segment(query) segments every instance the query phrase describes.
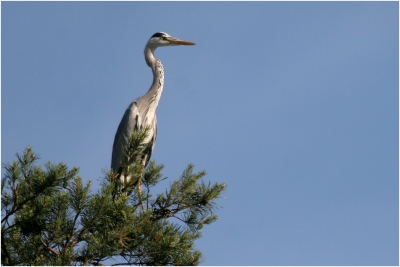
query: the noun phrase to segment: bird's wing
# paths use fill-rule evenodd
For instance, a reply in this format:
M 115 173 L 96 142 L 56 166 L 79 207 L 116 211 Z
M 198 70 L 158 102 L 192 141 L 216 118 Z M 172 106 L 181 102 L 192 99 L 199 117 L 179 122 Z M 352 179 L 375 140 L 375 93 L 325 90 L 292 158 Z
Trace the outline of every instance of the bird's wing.
M 123 157 L 122 148 L 126 145 L 127 139 L 132 133 L 134 130 L 139 128 L 141 118 L 136 101 L 133 101 L 127 109 L 124 114 L 117 130 L 114 141 L 113 147 L 111 164 L 111 168 L 115 173 L 118 172 Z

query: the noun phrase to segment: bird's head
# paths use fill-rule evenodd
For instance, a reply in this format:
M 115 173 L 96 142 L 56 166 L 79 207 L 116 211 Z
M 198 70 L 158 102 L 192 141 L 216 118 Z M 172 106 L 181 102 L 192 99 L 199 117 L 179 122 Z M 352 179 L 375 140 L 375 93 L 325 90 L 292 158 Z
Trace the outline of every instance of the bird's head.
M 163 46 L 167 46 L 186 45 L 195 45 L 195 43 L 188 41 L 172 37 L 168 34 L 164 32 L 157 32 L 150 38 L 147 44 L 147 46 L 149 46 L 155 49 L 155 48 Z

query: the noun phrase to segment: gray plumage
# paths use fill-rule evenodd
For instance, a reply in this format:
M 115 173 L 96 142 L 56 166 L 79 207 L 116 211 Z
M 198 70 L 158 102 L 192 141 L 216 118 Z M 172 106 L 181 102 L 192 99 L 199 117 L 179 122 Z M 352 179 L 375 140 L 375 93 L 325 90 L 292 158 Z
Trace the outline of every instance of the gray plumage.
M 174 38 L 163 32 L 158 32 L 152 36 L 146 44 L 144 52 L 147 65 L 152 69 L 153 75 L 153 82 L 150 88 L 146 94 L 138 98 L 131 103 L 125 112 L 120 123 L 115 136 L 112 153 L 111 168 L 115 174 L 119 175 L 119 179 L 125 182 L 129 181 L 130 177 L 122 177 L 120 168 L 123 155 L 121 148 L 125 146 L 127 142 L 127 138 L 132 134 L 134 130 L 141 130 L 146 126 L 150 126 L 149 135 L 145 141 L 146 143 L 152 141 L 153 143 L 151 150 L 147 152 L 143 160 L 144 167 L 148 164 L 155 144 L 157 133 L 157 125 L 156 110 L 163 90 L 164 82 L 164 69 L 161 61 L 154 57 L 154 52 L 156 48 L 161 46 L 184 45 L 194 45 L 194 43 Z

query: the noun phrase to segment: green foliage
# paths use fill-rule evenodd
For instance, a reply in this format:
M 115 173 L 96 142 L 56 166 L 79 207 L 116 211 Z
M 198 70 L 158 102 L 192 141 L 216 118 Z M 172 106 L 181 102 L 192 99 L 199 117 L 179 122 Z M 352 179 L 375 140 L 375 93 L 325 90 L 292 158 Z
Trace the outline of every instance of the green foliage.
M 140 163 L 144 152 L 150 145 L 142 143 L 146 135 L 146 130 L 142 132 L 135 132 L 131 137 L 126 148 L 122 171 L 135 177 L 129 185 L 131 195 L 120 193 L 121 186 L 126 187 L 119 180 L 115 181 L 113 173 L 109 171 L 107 180 L 103 181 L 100 191 L 94 194 L 90 190 L 90 181 L 84 184 L 78 175 L 78 168 L 69 169 L 62 163 L 57 165 L 48 163 L 45 170 L 33 164 L 38 159 L 29 146 L 12 164 L 3 165 L 5 171 L 2 180 L 2 206 L 1 261 L 2 265 L 101 265 L 108 259 L 123 261 L 117 264 L 146 265 L 198 265 L 202 260 L 200 251 L 195 249 L 193 241 L 202 236 L 199 230 L 205 225 L 218 219 L 214 213 L 216 206 L 214 202 L 226 188 L 225 184 L 206 184 L 200 180 L 206 173 L 202 171 L 198 173 L 193 173 L 193 165 L 189 165 L 178 180 L 172 183 L 165 193 L 151 196 L 151 188 L 161 180 L 163 165 L 157 165 L 152 160 L 145 171 Z M 139 192 L 135 184 L 142 178 L 143 190 L 140 201 Z

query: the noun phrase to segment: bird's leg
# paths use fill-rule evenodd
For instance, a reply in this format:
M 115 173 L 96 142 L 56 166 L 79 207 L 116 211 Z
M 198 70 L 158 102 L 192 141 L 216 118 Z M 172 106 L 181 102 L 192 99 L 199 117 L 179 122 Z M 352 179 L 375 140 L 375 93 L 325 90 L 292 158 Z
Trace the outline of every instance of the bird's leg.
M 147 158 L 147 154 L 145 157 L 144 155 L 144 158 L 142 162 L 142 169 L 140 177 L 138 183 L 139 199 L 140 203 L 142 207 L 142 210 L 144 210 L 144 205 L 142 199 L 142 178 L 144 174 L 145 170 L 145 163 Z
M 117 183 L 117 179 L 119 179 L 120 175 L 120 174 L 118 171 L 117 174 L 115 174 L 112 178 L 115 185 L 113 195 L 113 199 L 115 199 L 117 197 L 119 189 L 118 188 Z
M 142 210 L 144 210 L 144 205 L 142 199 L 142 184 L 141 177 L 138 182 L 139 198 L 140 203 L 142 207 Z

